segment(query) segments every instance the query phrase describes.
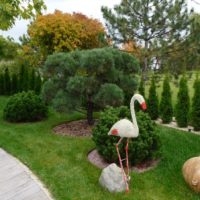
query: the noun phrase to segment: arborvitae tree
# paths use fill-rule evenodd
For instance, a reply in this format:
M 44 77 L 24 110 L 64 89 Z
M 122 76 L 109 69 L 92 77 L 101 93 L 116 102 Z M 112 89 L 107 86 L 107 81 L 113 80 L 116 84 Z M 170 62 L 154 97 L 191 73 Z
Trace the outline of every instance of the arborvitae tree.
M 151 118 L 151 119 L 156 120 L 158 118 L 159 114 L 159 108 L 158 97 L 156 91 L 155 77 L 152 77 L 151 84 L 149 90 L 149 97 L 147 102 L 148 102 L 147 110 Z
M 172 105 L 171 94 L 169 82 L 169 78 L 170 77 L 166 76 L 163 83 L 163 89 L 161 97 L 160 110 L 160 115 L 163 122 L 164 123 L 168 123 L 172 121 L 173 113 L 173 109 Z
M 5 95 L 9 95 L 11 91 L 11 83 L 10 76 L 8 68 L 5 69 L 4 80 L 4 93 Z
M 179 127 L 187 127 L 188 123 L 189 115 L 189 111 L 190 103 L 188 91 L 187 80 L 185 76 L 183 76 L 180 81 L 179 88 L 179 90 L 177 98 L 177 103 L 175 109 L 175 114 L 177 123 Z
M 4 75 L 2 74 L 0 74 L 0 95 L 3 95 L 4 93 Z
M 28 70 L 23 64 L 20 69 L 19 78 L 19 91 L 27 91 L 29 88 L 29 77 Z
M 192 120 L 192 124 L 194 128 L 195 131 L 199 131 L 200 129 L 200 81 L 199 79 L 195 81 L 194 86 L 194 95 L 192 103 L 192 112 L 191 116 Z
M 35 79 L 35 89 L 34 89 L 36 94 L 40 94 L 42 85 L 42 82 L 40 74 L 38 72 L 38 74 Z
M 28 71 L 27 67 L 24 68 L 23 81 L 23 91 L 28 91 L 29 89 L 29 69 Z
M 18 88 L 19 86 L 19 91 L 23 91 L 24 79 L 24 73 L 25 69 L 24 65 L 21 65 L 19 76 L 19 84 Z
M 138 90 L 141 95 L 145 98 L 145 89 L 143 77 L 141 75 L 141 78 Z
M 138 89 L 139 94 L 141 94 L 144 98 L 145 100 L 145 90 L 143 76 L 141 76 L 140 83 Z M 140 105 L 139 102 L 136 101 L 135 104 L 135 110 L 136 112 L 140 111 L 141 107 L 140 109 Z M 130 97 L 128 100 L 128 106 L 130 102 Z
M 32 69 L 29 80 L 29 88 L 30 90 L 34 90 L 35 88 L 35 81 L 36 77 L 35 73 L 35 69 Z
M 11 93 L 14 94 L 18 92 L 18 80 L 17 75 L 18 74 L 14 73 L 12 75 L 11 89 Z

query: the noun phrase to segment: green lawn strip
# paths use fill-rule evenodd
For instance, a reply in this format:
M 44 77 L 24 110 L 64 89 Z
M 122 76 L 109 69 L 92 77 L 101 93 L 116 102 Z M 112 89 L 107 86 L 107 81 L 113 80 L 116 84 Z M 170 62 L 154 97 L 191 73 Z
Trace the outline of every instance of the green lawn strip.
M 111 194 L 99 186 L 98 180 L 101 170 L 90 164 L 87 158 L 87 153 L 95 146 L 91 138 L 86 137 L 79 138 L 75 137 L 61 136 L 53 134 L 52 127 L 62 122 L 74 120 L 82 118 L 82 114 L 76 113 L 68 115 L 56 113 L 51 110 L 48 120 L 35 123 L 28 123 L 14 124 L 8 123 L 2 120 L 2 111 L 0 119 L 0 146 L 10 153 L 15 156 L 28 166 L 44 183 L 57 200 L 78 200 L 82 199 L 87 200 L 97 200 L 108 199 L 119 200 L 123 199 L 132 200 L 132 199 L 139 200 L 161 200 L 176 199 L 199 200 L 200 196 L 192 192 L 185 183 L 183 179 L 181 169 L 184 162 L 191 157 L 200 155 L 200 137 L 198 136 L 168 128 L 159 126 L 158 129 L 163 146 L 162 147 L 163 157 L 156 169 L 140 174 L 133 172 L 131 174 L 130 192 L 128 194 L 124 193 L 118 194 Z M 6 97 L 0 97 L 0 105 L 2 109 L 6 101 Z

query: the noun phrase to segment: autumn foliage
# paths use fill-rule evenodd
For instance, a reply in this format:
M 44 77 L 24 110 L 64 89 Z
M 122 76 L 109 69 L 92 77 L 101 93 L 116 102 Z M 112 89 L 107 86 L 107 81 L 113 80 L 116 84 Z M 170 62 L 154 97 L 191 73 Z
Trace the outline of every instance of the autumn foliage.
M 49 14 L 37 17 L 35 21 L 30 25 L 28 31 L 30 38 L 34 45 L 40 47 L 44 53 L 49 54 L 56 52 L 61 52 L 59 51 L 66 52 L 71 51 L 75 49 L 90 49 L 105 46 L 105 31 L 103 26 L 98 20 L 90 18 L 82 14 L 78 13 L 69 14 L 67 13 L 63 13 L 60 11 L 56 10 L 53 14 Z

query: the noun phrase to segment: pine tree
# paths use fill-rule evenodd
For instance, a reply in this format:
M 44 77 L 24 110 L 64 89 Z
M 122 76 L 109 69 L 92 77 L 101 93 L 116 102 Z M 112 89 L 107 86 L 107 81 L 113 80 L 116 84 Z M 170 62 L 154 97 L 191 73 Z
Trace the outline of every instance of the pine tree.
M 35 84 L 35 90 L 36 94 L 40 94 L 42 85 L 42 82 L 40 74 L 38 73 L 37 77 L 36 75 Z
M 179 88 L 179 90 L 177 98 L 177 103 L 175 109 L 176 120 L 179 127 L 187 127 L 189 118 L 189 114 L 190 102 L 188 91 L 187 80 L 185 76 L 183 76 L 180 81 Z
M 156 120 L 158 118 L 159 114 L 159 106 L 158 97 L 156 91 L 155 77 L 152 77 L 151 84 L 149 90 L 149 97 L 147 103 L 148 101 L 148 104 L 147 109 L 149 114 L 151 118 L 151 119 Z
M 156 0 L 122 0 L 119 5 L 114 6 L 114 8 L 110 9 L 107 7 L 102 7 L 103 16 L 106 21 L 106 26 L 108 29 L 109 34 L 115 42 L 120 43 L 130 41 L 136 41 L 140 44 L 144 44 L 143 64 L 143 71 L 144 76 L 150 66 L 149 64 L 151 60 L 152 52 L 158 51 L 164 55 L 164 49 L 170 46 L 173 41 L 181 40 L 184 35 L 185 38 L 189 25 L 189 21 L 187 4 L 185 0 L 179 0 L 175 1 L 169 0 L 164 0 L 160 1 Z
M 192 114 L 191 112 L 192 124 L 193 126 L 195 131 L 199 131 L 200 129 L 200 80 L 198 79 L 197 78 L 194 84 L 194 95 L 192 103 Z
M 11 83 L 10 76 L 8 68 L 5 69 L 4 80 L 4 93 L 5 95 L 9 95 L 11 92 Z
M 18 74 L 14 73 L 12 75 L 11 89 L 11 93 L 14 94 L 18 92 L 18 80 L 17 75 Z
M 166 76 L 163 83 L 163 89 L 161 97 L 160 110 L 161 120 L 162 118 L 163 123 L 170 123 L 172 121 L 173 113 L 172 102 L 171 98 L 171 94 L 169 82 L 169 78 L 170 77 Z
M 0 74 L 0 95 L 3 95 L 4 93 L 4 75 L 2 74 Z

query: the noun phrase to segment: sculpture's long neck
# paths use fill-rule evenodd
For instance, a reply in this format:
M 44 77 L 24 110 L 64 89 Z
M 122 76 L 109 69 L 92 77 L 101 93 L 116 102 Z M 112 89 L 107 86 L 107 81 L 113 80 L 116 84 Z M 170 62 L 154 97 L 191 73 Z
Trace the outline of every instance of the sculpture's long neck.
M 130 104 L 131 115 L 132 117 L 133 124 L 136 130 L 135 131 L 139 132 L 139 130 L 137 122 L 135 113 L 134 104 L 136 99 L 133 97 L 132 98 Z

